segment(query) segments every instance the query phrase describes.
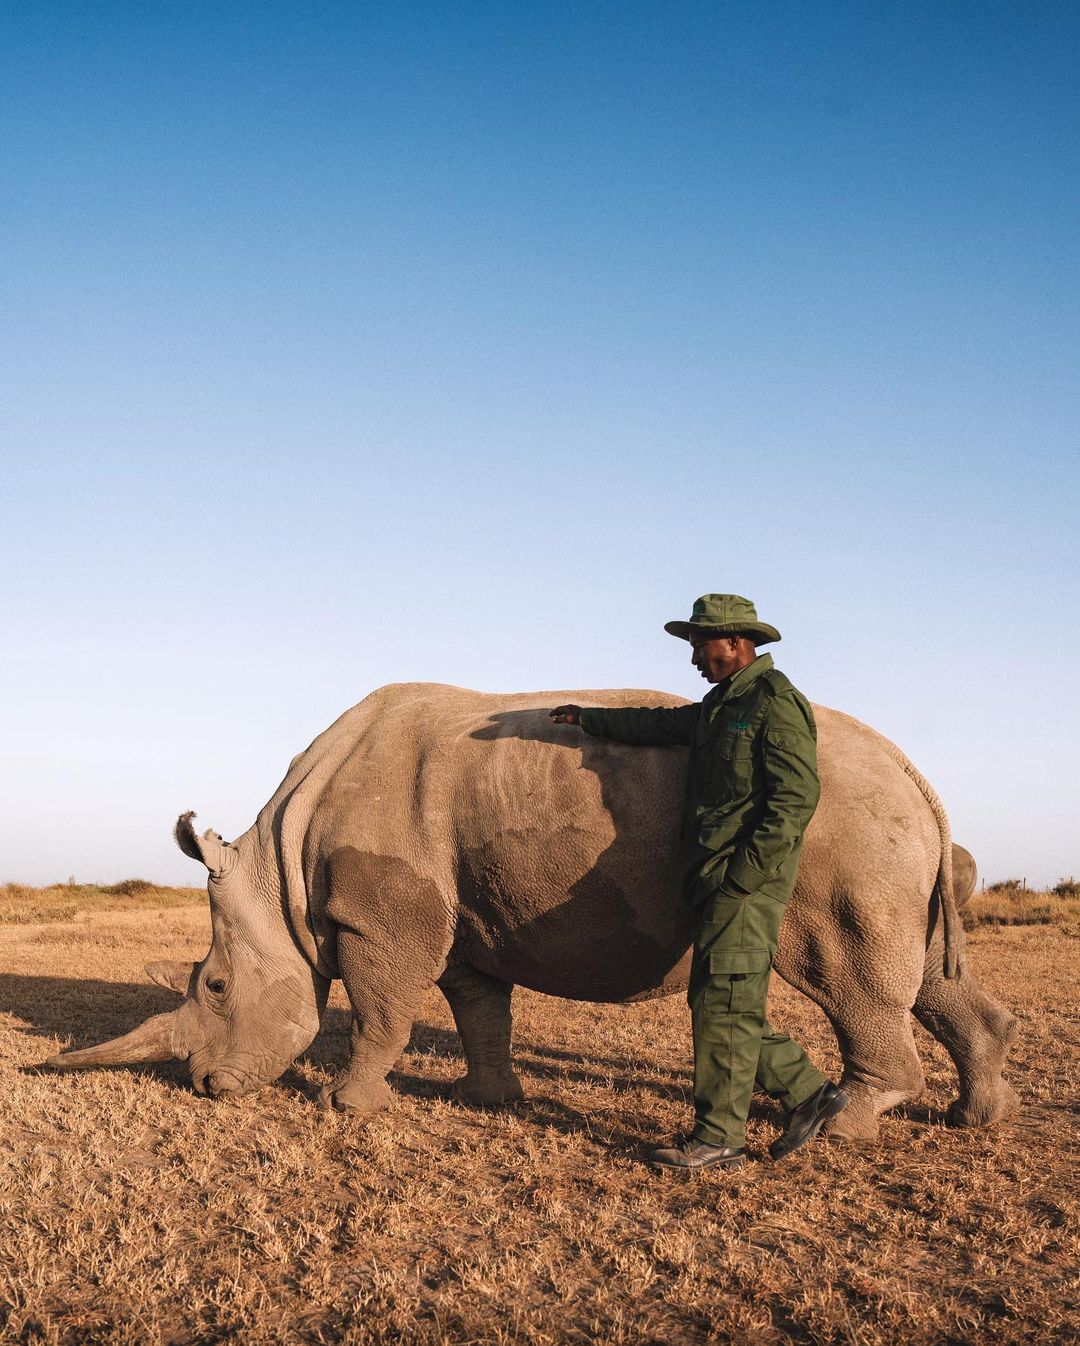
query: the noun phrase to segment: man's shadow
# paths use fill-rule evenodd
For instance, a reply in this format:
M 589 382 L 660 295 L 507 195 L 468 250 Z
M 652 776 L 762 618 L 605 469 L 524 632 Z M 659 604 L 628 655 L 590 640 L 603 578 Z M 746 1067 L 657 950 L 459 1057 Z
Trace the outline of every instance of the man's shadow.
M 477 786 L 490 792 L 475 801 L 471 844 L 462 845 L 458 879 L 464 934 L 484 956 L 487 941 L 496 941 L 520 984 L 563 997 L 606 1003 L 643 999 L 685 988 L 695 921 L 677 885 L 679 819 L 687 757 L 685 747 L 628 746 L 591 737 L 578 727 L 554 725 L 546 708 L 495 712 L 468 737 L 487 743 L 506 743 L 508 752 L 493 751 Z M 552 900 L 546 908 L 529 907 L 529 884 Z M 508 888 L 523 900 L 509 922 Z M 655 693 L 641 692 L 642 705 L 665 700 Z M 577 779 L 582 772 L 594 779 L 591 785 Z

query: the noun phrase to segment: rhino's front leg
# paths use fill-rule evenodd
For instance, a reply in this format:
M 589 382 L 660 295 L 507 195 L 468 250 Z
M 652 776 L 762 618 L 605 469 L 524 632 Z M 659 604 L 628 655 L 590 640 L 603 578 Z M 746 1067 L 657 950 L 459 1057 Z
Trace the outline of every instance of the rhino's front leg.
M 320 1092 L 320 1106 L 368 1114 L 387 1107 L 393 1095 L 385 1079 L 408 1044 L 412 1027 L 433 982 L 416 983 L 414 969 L 394 968 L 389 960 L 379 957 L 369 938 L 351 931 L 339 932 L 338 957 L 341 976 L 352 1007 L 349 1061 L 340 1075 Z
M 337 957 L 340 974 L 352 1007 L 349 1061 L 339 1077 L 322 1091 L 319 1101 L 322 1106 L 363 1113 L 384 1109 L 393 1097 L 385 1079 L 408 1043 L 413 1024 L 443 967 L 451 937 L 445 908 L 430 882 L 424 883 L 404 861 L 345 849 L 331 858 L 329 915 L 338 925 Z

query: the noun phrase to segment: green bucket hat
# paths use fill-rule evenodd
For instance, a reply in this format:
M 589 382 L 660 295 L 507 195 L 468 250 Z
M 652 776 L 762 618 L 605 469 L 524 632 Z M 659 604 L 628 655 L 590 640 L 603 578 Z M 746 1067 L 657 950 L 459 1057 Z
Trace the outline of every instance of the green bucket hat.
M 755 646 L 781 640 L 781 635 L 775 627 L 759 621 L 753 604 L 742 596 L 727 594 L 706 594 L 696 599 L 689 621 L 668 621 L 663 629 L 674 636 L 688 640 L 694 632 L 722 635 L 743 634 L 752 640 Z

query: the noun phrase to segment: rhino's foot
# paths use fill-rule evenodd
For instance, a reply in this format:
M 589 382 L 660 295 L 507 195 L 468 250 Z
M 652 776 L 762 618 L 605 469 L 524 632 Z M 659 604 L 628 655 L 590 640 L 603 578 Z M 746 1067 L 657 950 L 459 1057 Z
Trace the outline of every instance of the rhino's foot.
M 849 1099 L 848 1105 L 825 1126 L 824 1134 L 830 1141 L 851 1142 L 877 1141 L 879 1132 L 878 1113 L 882 1110 L 877 1104 L 874 1091 L 865 1086 L 844 1081 L 842 1086 Z
M 319 1106 L 325 1109 L 333 1108 L 339 1111 L 361 1114 L 375 1113 L 388 1107 L 394 1095 L 384 1080 L 372 1082 L 343 1080 L 331 1083 L 321 1090 L 318 1100 Z
M 450 1094 L 455 1100 L 473 1106 L 498 1107 L 523 1098 L 524 1092 L 519 1079 L 511 1069 L 504 1072 L 468 1073 L 454 1082 Z
M 994 1086 L 958 1099 L 951 1104 L 946 1115 L 947 1125 L 960 1127 L 986 1127 L 1015 1115 L 1021 1108 L 1021 1100 L 1011 1086 L 999 1078 Z

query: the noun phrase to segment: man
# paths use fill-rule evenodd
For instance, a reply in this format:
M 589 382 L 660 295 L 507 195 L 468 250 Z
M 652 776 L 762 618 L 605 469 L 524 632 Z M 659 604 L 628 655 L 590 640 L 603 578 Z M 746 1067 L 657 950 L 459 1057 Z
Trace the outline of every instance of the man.
M 816 728 L 810 704 L 756 647 L 782 638 L 776 628 L 759 621 L 753 604 L 738 595 L 708 594 L 696 600 L 689 622 L 669 621 L 664 630 L 691 643 L 693 664 L 713 687 L 700 703 L 674 708 L 609 709 L 560 706 L 549 713 L 556 723 L 577 724 L 591 735 L 639 745 L 683 744 L 690 747 L 681 829 L 680 860 L 684 896 L 698 917 L 688 995 L 693 1025 L 695 1126 L 690 1136 L 651 1151 L 650 1162 L 663 1168 L 741 1167 L 745 1161 L 745 1123 L 755 1082 L 788 1109 L 783 1134 L 769 1149 L 776 1160 L 804 1145 L 847 1104 L 846 1094 L 817 1071 L 800 1045 L 771 1027 L 765 1017 L 767 990 L 784 910 L 794 885 L 804 831 L 817 805 Z

